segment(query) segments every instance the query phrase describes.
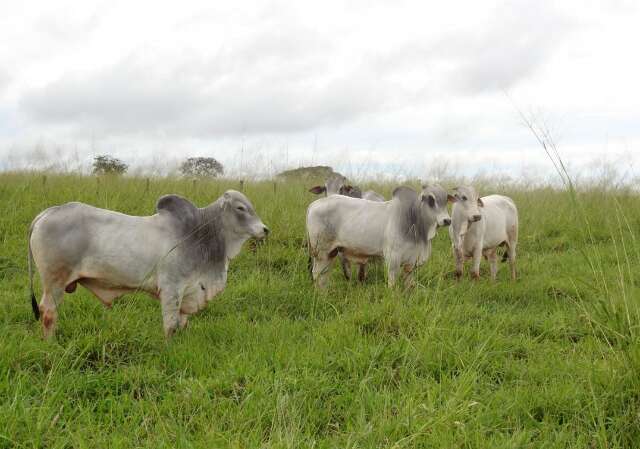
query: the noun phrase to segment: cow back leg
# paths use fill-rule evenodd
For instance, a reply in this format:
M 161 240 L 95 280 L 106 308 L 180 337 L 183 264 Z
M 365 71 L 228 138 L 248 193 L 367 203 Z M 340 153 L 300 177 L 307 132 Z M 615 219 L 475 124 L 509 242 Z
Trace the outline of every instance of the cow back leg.
M 498 260 L 496 247 L 486 252 L 485 254 L 490 266 L 491 279 L 494 281 L 496 280 L 498 265 Z
M 476 280 L 480 278 L 480 265 L 482 257 L 482 244 L 481 242 L 475 246 L 473 250 L 473 257 L 472 278 L 476 279 Z
M 511 276 L 512 280 L 516 280 L 517 276 L 516 267 L 516 243 L 514 242 L 507 242 L 507 246 L 509 265 L 510 263 Z
M 366 263 L 362 263 L 358 265 L 358 279 L 361 283 L 365 282 L 366 278 Z
M 64 292 L 64 287 L 55 285 L 45 285 L 41 301 L 39 306 L 42 319 L 43 333 L 44 337 L 48 339 L 54 336 L 58 316 L 57 307 L 62 303 Z
M 344 253 L 340 252 L 339 251 L 339 256 L 343 272 L 345 279 L 349 281 L 351 279 L 351 275 L 352 273 L 350 261 L 345 257 Z
M 170 338 L 180 326 L 181 295 L 174 289 L 171 288 L 161 289 L 160 298 L 163 321 L 163 326 L 165 337 Z
M 327 277 L 329 273 L 334 258 L 329 254 L 319 254 L 313 258 L 312 276 L 317 287 L 322 288 L 326 286 Z

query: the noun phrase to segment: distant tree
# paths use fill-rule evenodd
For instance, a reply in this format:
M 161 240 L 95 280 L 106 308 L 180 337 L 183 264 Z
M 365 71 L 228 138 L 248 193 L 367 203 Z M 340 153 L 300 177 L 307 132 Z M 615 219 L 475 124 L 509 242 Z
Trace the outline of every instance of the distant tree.
M 224 168 L 222 164 L 214 158 L 210 157 L 192 157 L 187 159 L 181 164 L 180 169 L 181 173 L 185 176 L 208 177 L 214 178 L 224 174 Z
M 128 165 L 122 161 L 118 159 L 108 155 L 99 155 L 94 158 L 93 167 L 93 174 L 100 175 L 120 175 L 125 174 L 128 168 Z

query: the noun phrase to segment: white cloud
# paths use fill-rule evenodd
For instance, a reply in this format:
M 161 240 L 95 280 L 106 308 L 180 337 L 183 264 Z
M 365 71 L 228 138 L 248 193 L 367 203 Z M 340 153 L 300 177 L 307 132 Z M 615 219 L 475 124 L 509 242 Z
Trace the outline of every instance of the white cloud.
M 639 11 L 633 2 L 536 2 L 528 0 L 513 2 L 450 2 L 436 5 L 426 2 L 197 2 L 180 4 L 69 1 L 36 8 L 29 3 L 11 4 L 0 22 L 0 39 L 13 45 L 0 47 L 0 119 L 0 155 L 43 142 L 84 152 L 109 151 L 142 161 L 156 155 L 168 160 L 195 153 L 212 153 L 232 165 L 253 156 L 271 167 L 311 162 L 412 172 L 444 158 L 462 167 L 520 170 L 525 151 L 527 164 L 546 166 L 543 154 L 521 124 L 504 90 L 523 108 L 542 106 L 557 125 L 566 148 L 584 148 L 575 157 L 600 149 L 613 152 L 637 143 L 640 132 L 636 126 L 640 97 L 635 94 L 640 65 L 634 59 Z

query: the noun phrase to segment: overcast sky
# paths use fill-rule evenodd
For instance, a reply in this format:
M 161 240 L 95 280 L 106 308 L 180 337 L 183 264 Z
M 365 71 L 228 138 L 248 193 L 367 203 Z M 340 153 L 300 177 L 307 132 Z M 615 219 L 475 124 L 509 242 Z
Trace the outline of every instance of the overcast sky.
M 636 1 L 422 1 L 254 2 L 236 1 L 171 2 L 67 1 L 0 1 L 0 169 L 11 169 L 44 158 L 84 165 L 97 153 L 111 153 L 136 165 L 168 166 L 186 156 L 212 155 L 233 170 L 266 173 L 307 164 L 330 164 L 349 174 L 379 174 L 418 176 L 445 169 L 461 173 L 505 173 L 531 177 L 548 175 L 552 166 L 518 116 L 513 104 L 548 121 L 560 150 L 574 172 L 597 169 L 598 161 L 607 160 L 636 177 L 640 160 L 640 62 L 638 55 L 640 12 Z

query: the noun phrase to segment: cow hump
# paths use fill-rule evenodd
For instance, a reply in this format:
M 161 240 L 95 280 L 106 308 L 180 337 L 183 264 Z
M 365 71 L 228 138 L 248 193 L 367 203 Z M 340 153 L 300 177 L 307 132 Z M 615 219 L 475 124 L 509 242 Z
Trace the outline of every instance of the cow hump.
M 188 232 L 197 226 L 199 221 L 198 208 L 188 200 L 178 195 L 171 194 L 162 196 L 158 201 L 156 205 L 156 209 L 159 214 L 166 214 L 172 216 L 181 226 L 183 232 Z

